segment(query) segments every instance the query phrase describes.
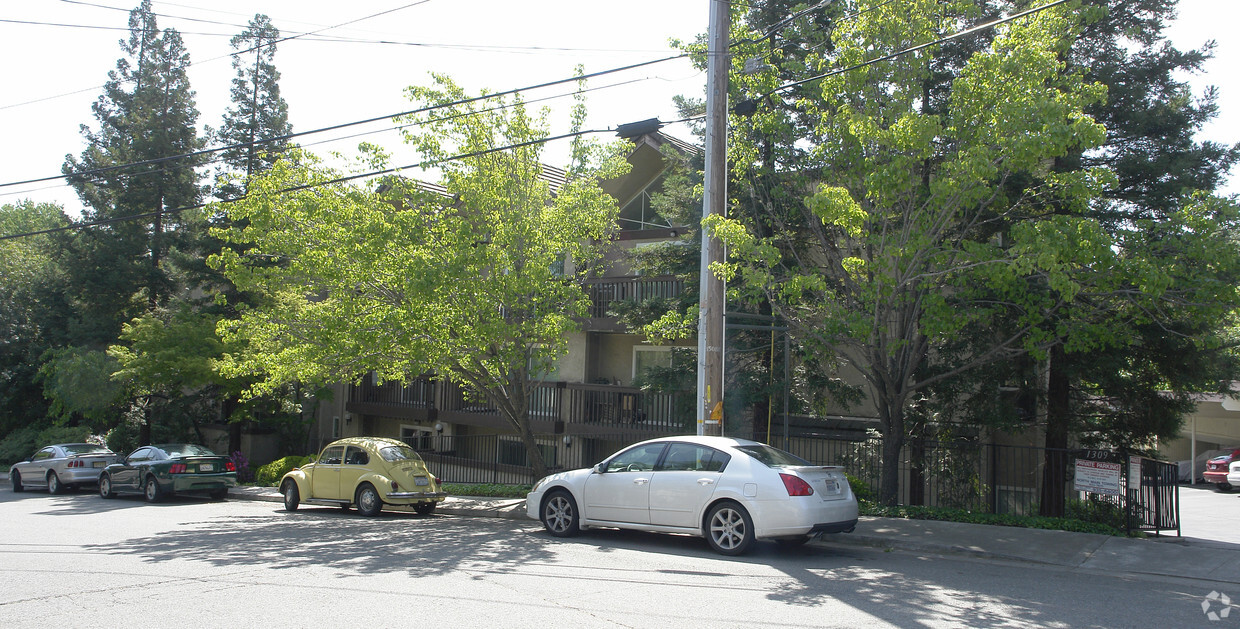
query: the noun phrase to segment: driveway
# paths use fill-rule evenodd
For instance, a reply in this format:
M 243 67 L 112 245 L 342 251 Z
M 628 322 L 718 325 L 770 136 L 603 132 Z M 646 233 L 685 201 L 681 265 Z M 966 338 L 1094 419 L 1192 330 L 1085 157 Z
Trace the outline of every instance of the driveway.
M 1229 493 L 1223 493 L 1216 490 L 1213 485 L 1181 485 L 1179 490 L 1180 504 L 1181 531 L 1183 536 L 1205 542 L 1219 542 L 1240 545 L 1240 490 Z

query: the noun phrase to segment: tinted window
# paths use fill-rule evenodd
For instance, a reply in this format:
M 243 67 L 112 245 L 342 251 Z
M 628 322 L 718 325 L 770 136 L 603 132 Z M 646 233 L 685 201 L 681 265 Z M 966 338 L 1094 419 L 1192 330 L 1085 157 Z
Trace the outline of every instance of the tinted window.
M 337 465 L 342 464 L 344 448 L 343 446 L 336 446 L 325 449 L 319 461 L 320 463 Z
M 42 460 L 52 458 L 54 453 L 54 449 L 50 447 L 41 450 L 35 454 L 32 458 L 34 460 Z
M 369 454 L 364 450 L 355 446 L 348 446 L 345 457 L 345 463 L 349 465 L 366 465 L 369 461 Z
M 164 451 L 169 458 L 173 458 L 191 456 L 217 456 L 214 452 L 204 447 L 192 444 L 169 444 L 167 445 L 157 446 Z
M 607 463 L 606 472 L 642 471 L 649 471 L 653 469 L 666 445 L 665 443 L 655 443 L 635 447 L 618 454 Z
M 674 443 L 669 446 L 668 452 L 658 470 L 663 471 L 707 471 L 718 472 L 722 470 L 730 459 L 730 455 L 705 446 L 683 443 Z
M 149 460 L 151 457 L 151 452 L 149 448 L 140 448 L 132 453 L 127 457 L 127 461 L 133 462 Z
M 790 453 L 762 444 L 757 445 L 741 445 L 736 448 L 770 467 L 791 467 L 812 465 L 811 463 Z
M 380 449 L 379 454 L 385 461 L 392 462 L 396 462 L 406 460 L 421 461 L 421 457 L 410 447 L 406 445 L 388 446 Z
M 90 444 L 71 444 L 63 447 L 65 451 L 68 455 L 81 454 L 90 454 L 95 453 L 110 454 L 111 452 L 107 447 Z

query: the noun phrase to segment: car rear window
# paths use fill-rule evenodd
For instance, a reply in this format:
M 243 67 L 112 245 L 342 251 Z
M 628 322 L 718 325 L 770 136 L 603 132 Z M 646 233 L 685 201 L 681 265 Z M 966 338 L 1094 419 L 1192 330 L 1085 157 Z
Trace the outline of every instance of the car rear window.
M 397 462 L 406 460 L 421 461 L 421 457 L 409 446 L 388 446 L 380 449 L 379 454 L 385 461 L 392 462 Z
M 813 465 L 811 463 L 795 455 L 764 444 L 756 445 L 741 445 L 736 448 L 756 459 L 768 467 L 792 467 Z
M 99 445 L 87 444 L 73 444 L 65 446 L 64 447 L 65 452 L 70 455 L 100 453 L 109 454 L 112 452 L 105 447 Z
M 157 446 L 164 451 L 169 458 L 175 458 L 191 456 L 217 456 L 214 452 L 204 447 L 192 444 L 171 444 L 167 445 Z

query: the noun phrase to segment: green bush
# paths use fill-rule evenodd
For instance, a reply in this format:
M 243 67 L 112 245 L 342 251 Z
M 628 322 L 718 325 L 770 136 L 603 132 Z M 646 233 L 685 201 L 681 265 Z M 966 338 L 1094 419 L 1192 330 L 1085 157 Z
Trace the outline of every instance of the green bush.
M 1024 516 L 1012 514 L 997 514 L 956 509 L 935 508 L 920 506 L 901 506 L 887 507 L 869 503 L 860 503 L 861 515 L 944 521 L 1078 532 L 1120 536 L 1126 535 L 1125 529 L 1096 522 L 1089 522 L 1071 518 L 1036 516 Z
M 859 502 L 875 502 L 875 493 L 871 487 L 866 483 L 858 478 L 850 474 L 846 474 L 847 480 L 854 495 Z
M 531 489 L 531 485 L 474 484 L 473 484 L 445 484 L 441 490 L 451 495 L 460 496 L 513 498 L 525 498 Z
M 309 462 L 312 457 L 302 456 L 287 456 L 254 469 L 254 483 L 260 486 L 274 487 L 286 473 Z
M 90 435 L 88 429 L 84 427 L 70 427 L 54 426 L 45 428 L 25 427 L 13 431 L 0 442 L 0 462 L 4 467 L 7 474 L 7 467 L 12 464 L 26 459 L 39 449 L 47 445 L 58 443 L 75 443 L 86 442 Z

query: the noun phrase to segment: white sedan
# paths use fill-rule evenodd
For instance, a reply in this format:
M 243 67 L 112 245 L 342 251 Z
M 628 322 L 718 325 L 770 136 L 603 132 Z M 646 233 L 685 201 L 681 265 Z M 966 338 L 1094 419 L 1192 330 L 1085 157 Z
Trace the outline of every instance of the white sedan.
M 1229 471 L 1226 477 L 1227 484 L 1229 484 L 1231 488 L 1236 488 L 1240 487 L 1240 460 L 1230 463 Z
M 768 539 L 787 544 L 801 544 L 822 533 L 852 532 L 858 520 L 858 505 L 842 468 L 817 466 L 791 454 L 755 441 L 734 438 L 685 436 L 654 439 L 625 448 L 592 468 L 556 473 L 538 481 L 527 497 L 527 515 L 540 520 L 553 536 L 567 537 L 594 526 L 703 536 L 715 551 L 727 555 L 738 555 L 747 551 L 756 539 Z

